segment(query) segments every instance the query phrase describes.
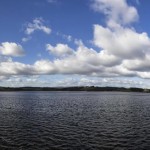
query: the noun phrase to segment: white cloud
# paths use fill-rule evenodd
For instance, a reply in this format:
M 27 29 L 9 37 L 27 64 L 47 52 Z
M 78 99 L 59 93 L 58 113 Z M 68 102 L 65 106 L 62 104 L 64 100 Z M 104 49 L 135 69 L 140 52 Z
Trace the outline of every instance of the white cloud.
M 59 36 L 64 39 L 68 41 L 69 42 L 71 42 L 73 39 L 74 38 L 70 35 L 63 34 L 59 32 L 57 32 L 56 35 Z
M 23 39 L 22 37 L 22 42 L 26 42 L 30 40 L 32 38 L 30 37 L 24 37 Z
M 9 42 L 4 42 L 0 44 L 0 53 L 1 55 L 10 56 L 15 56 L 15 57 L 19 56 L 23 56 L 25 54 L 24 50 L 21 45 L 15 43 Z
M 4 76 L 0 76 L 0 82 L 1 82 L 8 79 L 8 77 Z
M 18 87 L 25 86 L 43 86 L 44 84 L 39 78 L 38 76 L 30 75 L 32 76 L 17 75 L 19 76 L 15 75 L 10 76 L 12 77 L 6 76 L 8 77 L 4 76 L 0 76 L 0 80 L 1 86 L 10 87 L 10 86 L 12 87 L 16 87 L 20 86 Z
M 0 80 L 1 86 L 10 86 L 15 87 L 19 85 L 20 86 L 39 86 L 41 87 L 46 86 L 50 86 L 54 87 L 55 86 L 59 87 L 72 86 L 112 86 L 123 87 L 121 86 L 128 87 L 140 87 L 145 88 L 145 84 L 147 89 L 148 88 L 148 84 L 147 83 L 148 79 L 144 80 L 146 79 L 137 80 L 136 78 L 129 79 L 131 78 L 108 78 L 92 77 L 73 75 L 69 75 L 61 76 L 60 74 L 59 78 L 55 78 L 55 75 L 47 76 L 46 75 L 42 76 L 43 75 L 39 76 L 32 75 L 28 76 L 20 75 L 12 75 L 11 77 L 7 76 L 0 76 Z
M 139 72 L 137 73 L 139 77 L 146 79 L 150 79 L 150 72 Z M 147 82 L 149 82 L 148 80 Z M 150 87 L 149 86 L 149 88 L 150 88 Z
M 0 64 L 0 75 L 4 76 L 5 75 L 31 75 L 50 74 L 48 75 L 57 74 L 76 74 L 92 76 L 105 77 L 116 77 L 123 76 L 132 77 L 137 76 L 142 77 L 142 75 L 138 73 L 141 71 L 138 67 L 142 68 L 143 64 L 142 63 L 138 58 L 139 64 L 133 62 L 133 60 L 128 59 L 122 60 L 122 58 L 116 56 L 108 53 L 104 50 L 98 52 L 91 48 L 87 48 L 82 42 L 80 42 L 76 50 L 72 50 L 72 54 L 71 55 L 67 55 L 58 59 L 58 58 L 53 61 L 47 60 L 40 60 L 36 61 L 33 65 L 29 65 L 17 62 L 14 62 L 10 60 L 1 61 Z M 149 69 L 146 65 L 145 68 L 144 72 L 148 69 Z M 133 67 L 129 64 L 132 63 Z M 66 54 L 64 52 L 60 54 Z
M 45 21 L 41 18 L 38 18 L 34 19 L 32 23 L 28 23 L 27 27 L 25 31 L 26 34 L 29 35 L 33 33 L 35 33 L 33 32 L 40 30 L 38 31 L 43 31 L 44 33 L 49 34 L 51 33 L 51 29 L 43 24 L 44 22 Z
M 117 27 L 119 25 L 126 25 L 138 20 L 138 14 L 136 8 L 132 6 L 129 6 L 126 1 L 127 0 L 92 0 L 92 4 L 91 5 L 94 10 L 105 14 L 107 17 L 107 25 L 111 27 Z
M 66 44 L 65 44 L 60 43 L 55 46 L 55 47 L 50 44 L 46 44 L 46 50 L 49 51 L 49 52 L 54 54 L 58 56 L 64 56 L 73 54 L 73 49 L 72 49 Z
M 0 74 L 1 76 L 8 75 L 8 76 L 11 75 L 30 75 L 35 74 L 34 68 L 30 65 L 25 64 L 17 62 L 13 62 L 14 61 L 10 62 L 0 62 Z
M 138 71 L 139 72 L 143 72 L 148 71 L 149 73 L 150 69 L 150 63 L 149 65 L 150 59 L 150 54 L 146 54 L 146 55 L 144 59 L 136 59 L 128 60 L 124 60 L 122 65 L 129 70 Z
M 142 32 L 144 33 L 137 33 L 135 30 L 127 28 L 121 28 L 113 30 L 110 29 L 106 27 L 106 28 L 103 27 L 99 25 L 95 25 L 94 28 L 94 38 L 93 43 L 97 46 L 101 48 L 106 50 L 109 54 L 112 54 L 121 58 L 126 59 L 140 58 L 144 58 L 146 54 L 150 52 L 150 39 L 147 34 L 148 33 Z
M 87 77 L 83 76 L 85 77 L 71 76 L 73 77 L 67 76 L 69 77 L 64 77 L 60 80 L 56 81 L 55 84 L 57 86 L 63 87 L 68 86 L 103 86 L 101 87 L 106 86 L 122 87 L 124 84 L 124 87 L 144 87 L 145 82 L 144 80 L 140 81 L 135 79 L 123 78 L 125 79 L 121 78 L 103 78 L 91 77 Z
M 12 58 L 8 56 L 4 56 L 0 55 L 0 62 L 12 62 Z
M 72 41 L 72 36 L 71 35 L 67 35 L 65 36 L 66 38 L 69 42 Z
M 40 61 L 36 61 L 32 67 L 34 67 L 32 69 L 36 72 L 34 73 L 38 75 L 39 74 L 56 74 L 57 72 L 57 68 L 55 66 L 51 61 L 47 60 L 38 60 Z
M 130 80 L 127 77 L 150 78 L 150 38 L 146 32 L 139 33 L 133 28 L 129 28 L 128 25 L 137 20 L 138 14 L 135 8 L 128 5 L 125 0 L 93 0 L 93 9 L 100 12 L 104 11 L 104 13 L 107 17 L 106 27 L 99 25 L 94 25 L 94 35 L 93 44 L 99 48 L 98 52 L 94 48 L 90 48 L 84 45 L 82 41 L 76 41 L 77 48 L 73 49 L 66 44 L 59 43 L 54 46 L 50 44 L 45 45 L 48 52 L 57 56 L 53 61 L 47 60 L 38 60 L 33 64 L 25 64 L 13 61 L 10 57 L 5 56 L 22 56 L 24 53 L 22 46 L 18 44 L 5 42 L 0 45 L 0 77 L 15 75 L 51 75 L 55 74 L 74 75 L 82 75 L 85 77 L 77 80 L 71 79 L 60 81 L 60 85 L 70 85 L 72 82 L 72 85 L 90 85 L 115 85 L 119 86 L 122 85 L 133 86 L 131 85 L 139 86 L 144 84 L 139 81 Z M 43 25 L 43 21 L 40 19 L 34 19 L 33 23 L 29 23 L 26 32 L 26 34 L 30 35 L 37 30 L 40 30 L 50 35 L 51 29 Z M 122 77 L 126 77 L 128 80 L 121 79 Z M 20 82 L 21 80 L 17 79 L 14 81 Z M 90 77 L 94 77 L 97 79 L 90 79 Z M 72 37 L 68 35 L 68 40 Z M 100 77 L 104 77 L 103 81 Z M 36 82 L 32 80 L 27 80 L 29 81 Z

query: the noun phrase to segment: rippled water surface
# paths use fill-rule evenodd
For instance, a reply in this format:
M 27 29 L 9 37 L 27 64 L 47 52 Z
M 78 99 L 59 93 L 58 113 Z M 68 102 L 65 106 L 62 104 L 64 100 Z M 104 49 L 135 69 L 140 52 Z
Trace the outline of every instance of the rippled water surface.
M 70 150 L 108 150 L 112 149 L 117 150 L 128 150 L 133 149 L 135 150 L 150 149 L 150 94 L 136 93 L 108 92 L 0 92 L 0 150 L 38 150 L 51 150 L 55 149 Z

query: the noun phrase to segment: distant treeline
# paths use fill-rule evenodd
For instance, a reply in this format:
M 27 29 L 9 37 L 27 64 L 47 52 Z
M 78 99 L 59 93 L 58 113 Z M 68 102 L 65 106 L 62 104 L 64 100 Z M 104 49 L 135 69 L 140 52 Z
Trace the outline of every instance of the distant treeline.
M 130 92 L 150 92 L 150 89 L 134 88 L 130 87 L 132 88 L 115 87 L 103 87 L 87 86 L 80 86 L 78 87 L 0 87 L 0 91 L 115 91 Z

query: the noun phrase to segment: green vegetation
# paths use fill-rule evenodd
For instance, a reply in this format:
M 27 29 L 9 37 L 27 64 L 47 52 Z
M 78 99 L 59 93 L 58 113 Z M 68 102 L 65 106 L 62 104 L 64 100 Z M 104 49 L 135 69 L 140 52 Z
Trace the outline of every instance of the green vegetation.
M 0 87 L 0 91 L 115 91 L 130 92 L 145 92 L 149 93 L 150 91 L 150 89 L 134 88 L 130 87 L 132 88 L 116 87 L 103 87 L 87 86 L 80 86 L 78 87 Z

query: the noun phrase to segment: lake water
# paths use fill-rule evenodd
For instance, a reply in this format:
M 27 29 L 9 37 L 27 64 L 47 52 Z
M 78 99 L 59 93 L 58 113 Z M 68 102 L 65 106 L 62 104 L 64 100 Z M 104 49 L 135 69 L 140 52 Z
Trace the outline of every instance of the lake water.
M 138 93 L 108 92 L 0 92 L 0 150 L 54 150 L 93 150 L 108 150 L 112 149 L 117 150 L 150 150 L 150 94 Z

